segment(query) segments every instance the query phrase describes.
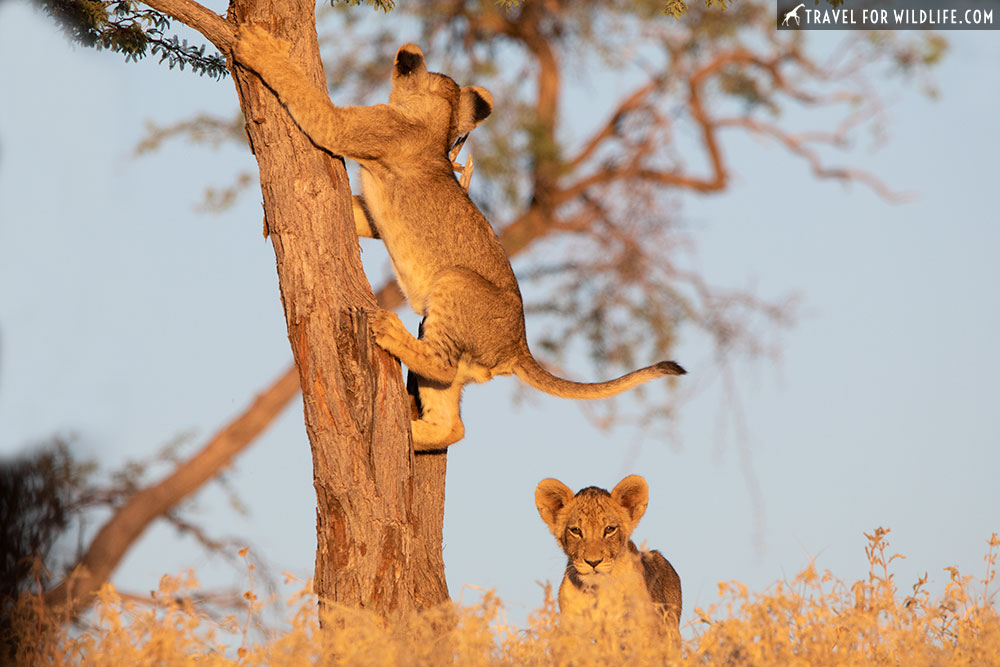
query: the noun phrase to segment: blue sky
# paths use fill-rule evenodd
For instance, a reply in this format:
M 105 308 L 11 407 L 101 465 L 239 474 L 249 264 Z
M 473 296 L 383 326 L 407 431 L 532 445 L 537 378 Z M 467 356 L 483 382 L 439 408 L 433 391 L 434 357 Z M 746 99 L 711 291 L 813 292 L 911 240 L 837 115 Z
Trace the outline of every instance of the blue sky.
M 800 322 L 781 338 L 781 359 L 736 366 L 739 413 L 730 410 L 704 345 L 688 340 L 676 351 L 698 389 L 679 410 L 675 439 L 663 440 L 626 428 L 604 433 L 591 427 L 576 404 L 527 391 L 515 404 L 516 380 L 502 379 L 467 389 L 462 409 L 468 437 L 449 454 L 445 539 L 447 575 L 454 598 L 466 584 L 496 589 L 516 622 L 542 601 L 538 581 L 559 581 L 565 561 L 535 510 L 532 491 L 540 479 L 555 476 L 574 488 L 595 484 L 609 488 L 628 473 L 642 473 L 650 483 L 650 506 L 635 536 L 667 555 L 684 580 L 684 623 L 694 607 L 713 603 L 718 581 L 737 579 L 757 590 L 795 574 L 815 556 L 818 566 L 850 581 L 867 575 L 862 532 L 890 526 L 892 548 L 908 557 L 897 564 L 897 582 L 906 590 L 926 570 L 933 590 L 942 590 L 950 564 L 981 578 L 987 537 L 1000 529 L 1000 392 L 998 227 L 995 157 L 1000 153 L 1000 41 L 996 32 L 951 32 L 952 52 L 935 74 L 942 98 L 933 102 L 911 90 L 893 96 L 887 112 L 888 141 L 876 150 L 864 144 L 838 160 L 874 171 L 895 188 L 919 193 L 915 202 L 890 206 L 863 187 L 818 181 L 778 146 L 737 138 L 727 146 L 735 182 L 722 197 L 682 199 L 698 255 L 692 260 L 715 285 L 752 286 L 765 297 L 801 294 Z M 131 157 L 148 121 L 166 125 L 201 111 L 235 110 L 233 85 L 70 46 L 47 21 L 18 1 L 0 7 L 0 236 L 0 454 L 19 452 L 54 434 L 74 434 L 80 453 L 113 468 L 128 457 L 141 459 L 184 432 L 197 444 L 247 404 L 290 360 L 270 247 L 261 235 L 261 209 L 256 191 L 221 216 L 194 209 L 205 187 L 227 183 L 237 170 L 254 168 L 249 151 L 228 147 L 216 152 L 176 141 L 150 157 Z M 309 451 L 297 403 L 235 464 L 231 479 L 252 511 L 246 518 L 233 513 L 224 494 L 212 487 L 197 498 L 198 516 L 220 533 L 241 535 L 278 570 L 309 577 L 313 568 L 315 517 Z M 156 526 L 136 545 L 113 579 L 133 593 L 154 589 L 161 575 L 195 566 L 205 586 L 225 586 L 240 578 L 164 526 Z M 748 453 L 763 495 L 755 512 L 741 463 L 740 448 Z M 381 277 L 385 258 L 365 244 L 366 265 Z

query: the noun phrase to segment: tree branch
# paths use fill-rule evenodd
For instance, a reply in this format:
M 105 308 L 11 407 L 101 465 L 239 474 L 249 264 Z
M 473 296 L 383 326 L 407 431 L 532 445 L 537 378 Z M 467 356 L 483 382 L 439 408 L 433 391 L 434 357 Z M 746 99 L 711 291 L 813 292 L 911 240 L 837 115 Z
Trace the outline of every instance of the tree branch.
M 159 483 L 138 491 L 105 523 L 91 542 L 86 552 L 68 576 L 45 595 L 47 604 L 67 605 L 72 615 L 89 605 L 93 594 L 108 578 L 130 547 L 141 535 L 149 524 L 210 479 L 238 453 L 264 431 L 298 392 L 300 379 L 294 364 L 272 386 L 256 397 L 250 407 L 220 431 L 193 457 L 185 462 Z
M 675 186 L 706 193 L 720 191 L 725 188 L 725 176 L 724 172 L 710 179 L 699 178 L 687 175 L 679 171 L 662 171 L 654 169 L 634 166 L 619 168 L 609 168 L 588 176 L 565 188 L 561 189 L 555 198 L 556 203 L 566 203 L 581 195 L 593 186 L 631 179 L 648 182 L 652 182 L 664 186 Z
M 808 135 L 796 136 L 786 132 L 771 124 L 747 117 L 723 119 L 716 122 L 716 127 L 741 127 L 755 133 L 770 136 L 782 144 L 790 151 L 806 160 L 817 178 L 839 180 L 844 182 L 857 181 L 865 184 L 887 201 L 897 203 L 908 201 L 913 198 L 913 194 L 895 192 L 873 174 L 865 170 L 853 168 L 836 168 L 825 166 L 816 151 L 806 145 L 807 141 L 828 140 L 828 143 L 834 143 L 840 139 L 834 134 L 826 134 L 812 133 Z
M 235 29 L 230 22 L 202 5 L 192 0 L 142 0 L 149 6 L 170 16 L 202 34 L 218 48 L 221 53 L 228 55 L 232 48 L 235 37 Z
M 568 170 L 575 169 L 588 159 L 606 139 L 617 135 L 619 123 L 627 113 L 638 108 L 648 95 L 661 84 L 661 80 L 658 78 L 642 86 L 622 101 L 605 125 L 597 131 L 575 157 L 566 164 Z

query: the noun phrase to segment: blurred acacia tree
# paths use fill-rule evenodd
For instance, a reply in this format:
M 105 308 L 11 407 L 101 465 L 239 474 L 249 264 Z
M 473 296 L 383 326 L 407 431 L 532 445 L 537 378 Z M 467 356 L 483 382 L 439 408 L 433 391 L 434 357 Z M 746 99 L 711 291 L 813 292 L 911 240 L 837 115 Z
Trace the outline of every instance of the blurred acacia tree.
M 597 376 L 667 357 L 682 335 L 711 339 L 720 368 L 770 350 L 775 333 L 792 321 L 793 303 L 765 300 L 747 291 L 716 286 L 686 262 L 691 245 L 679 204 L 688 196 L 724 193 L 733 175 L 726 151 L 733 137 L 749 135 L 774 142 L 794 155 L 818 178 L 862 184 L 889 201 L 900 198 L 876 176 L 858 168 L 830 166 L 829 156 L 866 130 L 877 129 L 884 110 L 873 76 L 901 74 L 919 81 L 944 52 L 945 41 L 935 35 L 849 33 L 825 56 L 815 46 L 819 33 L 775 30 L 775 14 L 770 2 L 745 0 L 720 10 L 721 1 L 691 6 L 679 20 L 663 16 L 684 11 L 682 3 L 659 0 L 557 0 L 496 3 L 491 0 L 432 0 L 401 5 L 387 18 L 340 3 L 320 9 L 318 32 L 333 101 L 358 105 L 385 100 L 394 50 L 403 41 L 419 41 L 434 66 L 459 81 L 489 87 L 497 101 L 495 113 L 473 139 L 476 167 L 472 194 L 494 224 L 509 255 L 518 256 L 519 278 L 536 285 L 537 301 L 527 304 L 534 348 L 551 362 L 562 362 L 570 350 L 587 349 Z M 219 74 L 203 63 L 222 62 L 166 36 L 165 14 L 200 30 L 225 52 L 231 43 L 233 26 L 248 18 L 237 9 L 224 21 L 190 0 L 150 0 L 153 16 L 139 3 L 62 0 L 44 5 L 103 6 L 108 17 L 70 34 L 136 58 L 154 51 L 174 64 L 188 63 L 202 73 Z M 138 149 L 146 152 L 179 135 L 203 142 L 246 141 L 246 98 L 243 110 L 224 117 L 201 116 L 153 130 Z M 415 479 L 428 504 L 440 506 L 417 531 L 424 545 L 440 540 L 440 508 L 444 491 L 444 455 L 417 457 Z M 239 417 L 271 419 L 291 397 L 286 387 L 304 375 L 302 359 L 264 393 L 286 388 L 264 416 L 254 405 Z M 671 413 L 673 395 L 650 390 L 640 419 L 650 426 Z M 230 204 L 254 180 L 251 174 L 237 174 L 232 184 L 208 192 L 207 206 Z M 781 113 L 792 106 L 814 111 L 815 127 L 792 130 L 780 124 Z M 222 458 L 180 464 L 196 467 L 203 483 L 254 437 L 249 435 Z M 376 292 L 382 307 L 399 307 L 402 295 L 389 278 Z M 441 591 L 443 571 L 436 555 L 425 562 L 430 590 Z M 302 37 L 312 29 L 300 8 L 297 20 L 282 27 Z M 616 420 L 613 401 L 592 415 L 603 425 Z M 164 501 L 175 503 L 198 487 L 176 488 Z M 234 2 L 261 20 L 258 3 Z M 131 31 L 127 40 L 100 34 L 122 29 Z M 161 515 L 147 507 L 145 523 Z M 759 215 L 733 224 L 759 224 Z M 387 10 L 391 2 L 368 3 Z M 264 180 L 265 196 L 275 183 Z

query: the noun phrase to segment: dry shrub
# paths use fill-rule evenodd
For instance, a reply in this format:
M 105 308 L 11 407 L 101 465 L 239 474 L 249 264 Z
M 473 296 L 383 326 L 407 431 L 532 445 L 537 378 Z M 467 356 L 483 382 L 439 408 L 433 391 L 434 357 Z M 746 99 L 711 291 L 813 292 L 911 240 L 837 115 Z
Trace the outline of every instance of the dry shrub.
M 886 555 L 888 529 L 879 528 L 867 536 L 866 554 L 870 564 L 869 579 L 848 585 L 827 571 L 820 575 L 811 562 L 790 584 L 778 583 L 762 594 L 751 595 L 737 582 L 719 584 L 726 611 L 724 620 L 711 620 L 722 605 L 694 612 L 708 628 L 687 645 L 689 660 L 745 665 L 862 665 L 883 664 L 906 665 L 986 665 L 1000 662 L 1000 620 L 987 590 L 995 575 L 996 548 L 1000 544 L 995 533 L 988 542 L 987 569 L 978 598 L 972 576 L 961 576 L 956 568 L 948 568 L 950 579 L 941 598 L 932 599 L 925 589 L 926 575 L 913 585 L 911 594 L 900 600 L 889 566 L 900 554 Z
M 213 621 L 198 611 L 189 595 L 198 584 L 190 574 L 180 578 L 164 577 L 152 604 L 123 599 L 109 584 L 102 588 L 85 629 L 69 629 L 63 619 L 44 613 L 33 598 L 23 598 L 18 608 L 20 641 L 15 664 L 154 665 L 442 665 L 741 665 L 1000 665 L 1000 620 L 989 591 L 995 575 L 997 536 L 990 538 L 985 578 L 976 580 L 949 567 L 950 581 L 936 600 L 925 591 L 926 576 L 912 586 L 910 594 L 900 598 L 889 567 L 897 555 L 887 555 L 886 529 L 879 528 L 868 537 L 869 578 L 849 585 L 810 564 L 791 582 L 778 582 L 763 593 L 752 594 L 737 581 L 719 584 L 720 601 L 706 610 L 696 608 L 679 644 L 663 633 L 622 630 L 619 618 L 597 619 L 585 633 L 575 626 L 562 625 L 549 587 L 544 606 L 530 615 L 527 628 L 517 629 L 506 623 L 503 607 L 495 596 L 486 592 L 477 605 L 462 605 L 388 621 L 357 609 L 335 608 L 323 612 L 322 625 L 309 587 L 291 598 L 287 632 L 257 644 L 248 640 L 249 618 L 261 610 L 251 589 L 244 596 L 248 602 L 246 617 Z

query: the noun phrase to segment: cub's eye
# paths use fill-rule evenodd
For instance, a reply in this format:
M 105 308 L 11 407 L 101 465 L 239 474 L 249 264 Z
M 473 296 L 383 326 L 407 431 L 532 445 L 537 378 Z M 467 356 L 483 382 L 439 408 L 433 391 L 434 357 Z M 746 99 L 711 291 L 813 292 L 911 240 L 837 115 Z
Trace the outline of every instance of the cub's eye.
M 606 537 L 612 535 L 618 530 L 618 526 L 607 526 L 604 531 L 604 534 Z
M 579 538 L 582 537 L 582 533 L 579 528 L 575 527 L 571 527 L 566 530 L 569 534 Z

